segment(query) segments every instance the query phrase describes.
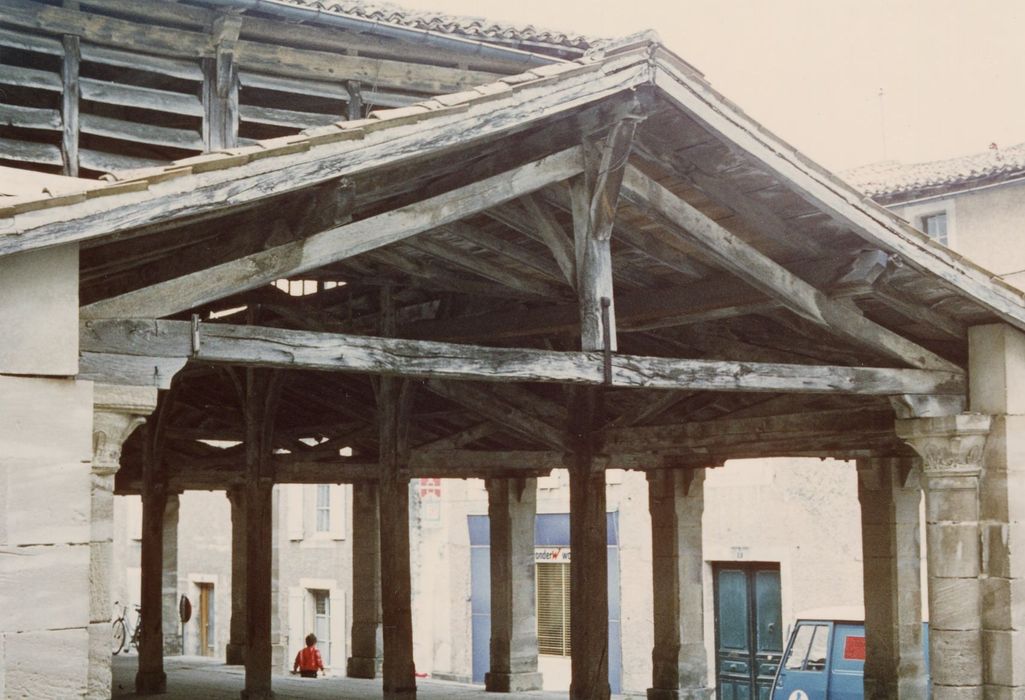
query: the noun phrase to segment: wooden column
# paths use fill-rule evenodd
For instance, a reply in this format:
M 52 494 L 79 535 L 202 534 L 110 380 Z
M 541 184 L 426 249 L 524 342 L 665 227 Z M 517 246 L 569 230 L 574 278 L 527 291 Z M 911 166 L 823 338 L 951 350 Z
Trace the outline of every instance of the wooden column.
M 346 663 L 346 675 L 355 678 L 375 678 L 382 666 L 381 551 L 379 492 L 377 482 L 361 481 L 353 485 L 352 582 L 353 605 L 351 637 L 351 654 Z
M 246 579 L 247 575 L 246 554 L 246 499 L 245 490 L 240 487 L 234 487 L 225 491 L 231 506 L 232 543 L 231 548 L 232 563 L 231 570 L 231 613 L 229 633 L 229 641 L 226 647 L 226 663 L 230 665 L 243 665 L 245 660 L 246 621 Z
M 382 672 L 384 697 L 388 700 L 416 698 L 415 668 L 413 658 L 409 524 L 409 488 L 408 451 L 404 448 L 409 395 L 403 396 L 405 387 L 395 378 L 381 376 L 378 387 L 380 533 L 381 555 L 381 586 L 384 658 Z M 381 297 L 382 334 L 394 334 L 394 309 L 390 289 L 384 288 Z
M 608 677 L 608 595 L 606 499 L 604 470 L 594 459 L 601 438 L 595 432 L 602 419 L 602 388 L 575 388 L 571 390 L 569 431 L 574 450 L 567 458 L 570 476 L 571 540 L 571 644 L 572 648 L 570 697 L 574 699 L 603 700 L 610 696 Z M 571 190 L 581 341 L 583 351 L 617 350 L 610 240 L 623 172 L 629 153 L 635 124 L 632 120 L 615 124 L 603 144 L 585 143 L 586 172 L 572 181 Z
M 858 459 L 858 492 L 861 509 L 866 646 L 864 674 L 864 692 L 866 700 L 879 700 L 923 698 L 927 696 L 922 631 L 921 554 L 920 543 L 920 511 L 921 493 L 919 469 L 911 460 L 891 459 Z
M 647 690 L 648 700 L 710 700 L 714 695 L 714 688 L 710 687 L 704 631 L 704 613 L 702 530 L 704 468 L 684 471 L 664 470 L 649 472 L 649 509 L 652 521 L 654 632 L 652 687 Z
M 929 640 L 932 695 L 935 700 L 983 698 L 983 664 L 980 542 L 979 527 L 979 479 L 982 468 L 985 443 L 992 417 L 979 414 L 962 414 L 951 416 L 898 420 L 896 424 L 897 434 L 911 445 L 922 458 L 926 513 L 928 589 L 930 623 Z
M 62 86 L 61 99 L 62 139 L 61 148 L 63 164 L 62 174 L 76 178 L 79 173 L 79 118 L 80 96 L 79 70 L 80 66 L 80 41 L 78 36 L 64 35 L 62 41 L 64 53 L 61 70 Z
M 273 697 L 272 688 L 272 514 L 273 467 L 271 460 L 271 437 L 273 429 L 274 400 L 276 377 L 268 370 L 246 369 L 245 429 L 246 467 L 245 501 L 246 505 L 246 608 L 245 687 L 241 696 L 246 700 L 268 700 Z
M 159 455 L 155 446 L 157 430 L 147 425 L 143 464 L 141 566 L 140 601 L 141 611 L 139 657 L 135 682 L 137 694 L 161 694 L 166 692 L 166 675 L 163 668 L 162 582 L 163 576 L 163 535 L 165 507 L 167 502 L 166 485 L 159 479 L 158 464 Z
M 516 479 L 487 479 L 489 504 L 490 542 L 491 606 L 490 670 L 485 677 L 485 689 L 494 692 L 516 692 L 542 689 L 542 678 L 538 670 L 538 653 L 534 548 L 534 532 L 536 508 L 536 478 Z
M 214 57 L 202 59 L 203 81 L 202 94 L 204 107 L 203 124 L 204 144 L 207 152 L 237 147 L 239 116 L 239 94 L 237 68 L 234 59 L 234 49 L 242 23 L 242 17 L 235 15 L 222 15 L 213 22 L 213 32 L 216 48 Z

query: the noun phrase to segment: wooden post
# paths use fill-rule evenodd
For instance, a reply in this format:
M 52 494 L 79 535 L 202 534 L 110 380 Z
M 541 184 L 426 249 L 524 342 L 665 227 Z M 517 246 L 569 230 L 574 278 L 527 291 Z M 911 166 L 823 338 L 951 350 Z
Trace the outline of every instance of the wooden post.
M 351 80 L 347 82 L 347 90 L 349 94 L 349 99 L 347 107 L 347 120 L 357 120 L 362 118 L 363 107 L 363 103 L 361 91 L 361 84 L 359 81 Z
M 352 581 L 353 606 L 351 640 L 351 655 L 347 661 L 346 675 L 355 678 L 375 678 L 382 665 L 381 553 L 379 497 L 378 484 L 368 481 L 360 481 L 353 485 Z
M 569 429 L 574 451 L 569 455 L 571 527 L 571 645 L 572 649 L 570 697 L 575 700 L 604 700 L 610 697 L 608 658 L 608 587 L 606 497 L 604 468 L 593 459 L 601 437 L 594 432 L 603 414 L 602 388 L 573 388 L 570 401 Z M 571 183 L 571 194 L 582 351 L 613 351 L 617 348 L 610 239 L 622 172 L 615 173 L 625 167 L 635 124 L 631 122 L 615 124 L 597 156 L 593 158 L 589 144 L 585 144 L 585 158 L 589 161 L 584 173 Z
M 516 692 L 542 689 L 542 678 L 538 670 L 538 653 L 534 548 L 534 529 L 536 509 L 536 478 L 496 478 L 487 480 L 490 530 L 491 612 L 490 669 L 485 678 L 486 690 L 494 692 Z
M 65 35 L 62 41 L 64 52 L 61 74 L 62 80 L 61 108 L 62 124 L 62 141 L 61 148 L 63 163 L 63 175 L 77 177 L 79 173 L 79 123 L 80 87 L 79 78 L 80 56 L 80 41 L 78 36 Z
M 246 465 L 247 475 L 245 488 L 246 506 L 246 614 L 245 687 L 242 693 L 243 700 L 268 700 L 273 697 L 271 677 L 272 673 L 272 505 L 273 467 L 271 459 L 271 437 L 273 429 L 274 400 L 276 377 L 267 370 L 246 369 L 245 429 Z
M 142 612 L 138 669 L 135 680 L 136 692 L 140 694 L 161 694 L 166 692 L 166 675 L 163 668 L 163 645 L 162 612 L 163 540 L 164 515 L 167 498 L 165 485 L 158 477 L 157 430 L 146 425 L 143 466 L 142 521 L 140 604 Z
M 380 493 L 381 584 L 384 656 L 382 673 L 384 697 L 388 700 L 403 700 L 416 698 L 415 668 L 413 658 L 409 524 L 409 486 L 408 453 L 404 446 L 405 412 L 398 379 L 381 376 L 379 380 L 378 398 Z M 390 289 L 385 287 L 381 296 L 382 335 L 393 335 L 395 324 L 393 302 Z
M 247 574 L 246 541 L 246 497 L 244 488 L 234 487 L 225 491 L 231 505 L 232 542 L 231 547 L 232 564 L 231 577 L 231 611 L 229 641 L 226 647 L 226 663 L 230 665 L 243 665 L 245 660 L 246 620 L 246 580 Z
M 234 59 L 234 47 L 241 29 L 242 17 L 235 15 L 223 15 L 215 20 L 213 28 L 216 56 L 202 60 L 203 82 L 202 92 L 204 109 L 203 124 L 203 134 L 205 149 L 210 151 L 234 148 L 238 141 L 239 109 L 239 95 L 237 69 Z

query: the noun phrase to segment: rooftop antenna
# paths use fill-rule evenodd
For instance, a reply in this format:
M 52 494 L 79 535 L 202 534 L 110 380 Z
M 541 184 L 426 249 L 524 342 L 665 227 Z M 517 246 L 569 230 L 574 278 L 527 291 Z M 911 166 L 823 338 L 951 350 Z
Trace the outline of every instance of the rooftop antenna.
M 879 105 L 880 129 L 880 133 L 882 148 L 882 160 L 888 160 L 886 136 L 885 107 L 885 91 L 881 86 L 878 91 Z

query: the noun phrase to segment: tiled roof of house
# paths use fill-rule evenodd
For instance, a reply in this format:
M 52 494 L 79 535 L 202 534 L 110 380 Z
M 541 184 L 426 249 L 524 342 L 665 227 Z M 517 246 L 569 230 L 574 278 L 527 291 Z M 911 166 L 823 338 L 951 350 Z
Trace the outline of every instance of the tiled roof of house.
M 1008 148 L 991 148 L 981 153 L 949 159 L 921 163 L 903 164 L 893 161 L 886 161 L 866 165 L 843 172 L 841 176 L 850 184 L 872 198 L 884 200 L 889 203 L 940 193 L 973 185 L 1006 180 L 1025 176 L 1025 142 Z
M 542 28 L 531 24 L 518 26 L 489 20 L 485 18 L 451 15 L 434 12 L 413 10 L 385 2 L 366 2 L 362 0 L 274 0 L 282 4 L 288 4 L 408 27 L 508 45 L 543 45 L 567 48 L 584 52 L 600 40 L 575 33 Z

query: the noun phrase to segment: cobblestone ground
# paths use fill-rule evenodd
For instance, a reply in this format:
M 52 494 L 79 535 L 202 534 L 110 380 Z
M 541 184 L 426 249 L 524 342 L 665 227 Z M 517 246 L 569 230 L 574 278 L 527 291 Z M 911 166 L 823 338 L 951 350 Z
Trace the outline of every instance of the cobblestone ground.
M 167 694 L 155 697 L 170 700 L 237 700 L 244 685 L 244 675 L 241 667 L 230 667 L 216 661 L 200 657 L 168 657 L 165 661 L 165 670 L 168 677 Z M 273 689 L 278 700 L 307 699 L 355 700 L 382 697 L 380 681 L 365 680 L 334 677 L 312 679 L 285 676 L 274 678 Z M 565 700 L 567 693 L 539 692 L 503 694 L 485 693 L 482 687 L 422 679 L 418 681 L 418 697 L 442 700 L 484 699 L 495 700 Z M 142 698 L 134 692 L 134 679 L 137 667 L 137 656 L 131 654 L 114 656 L 113 661 L 113 698 Z

